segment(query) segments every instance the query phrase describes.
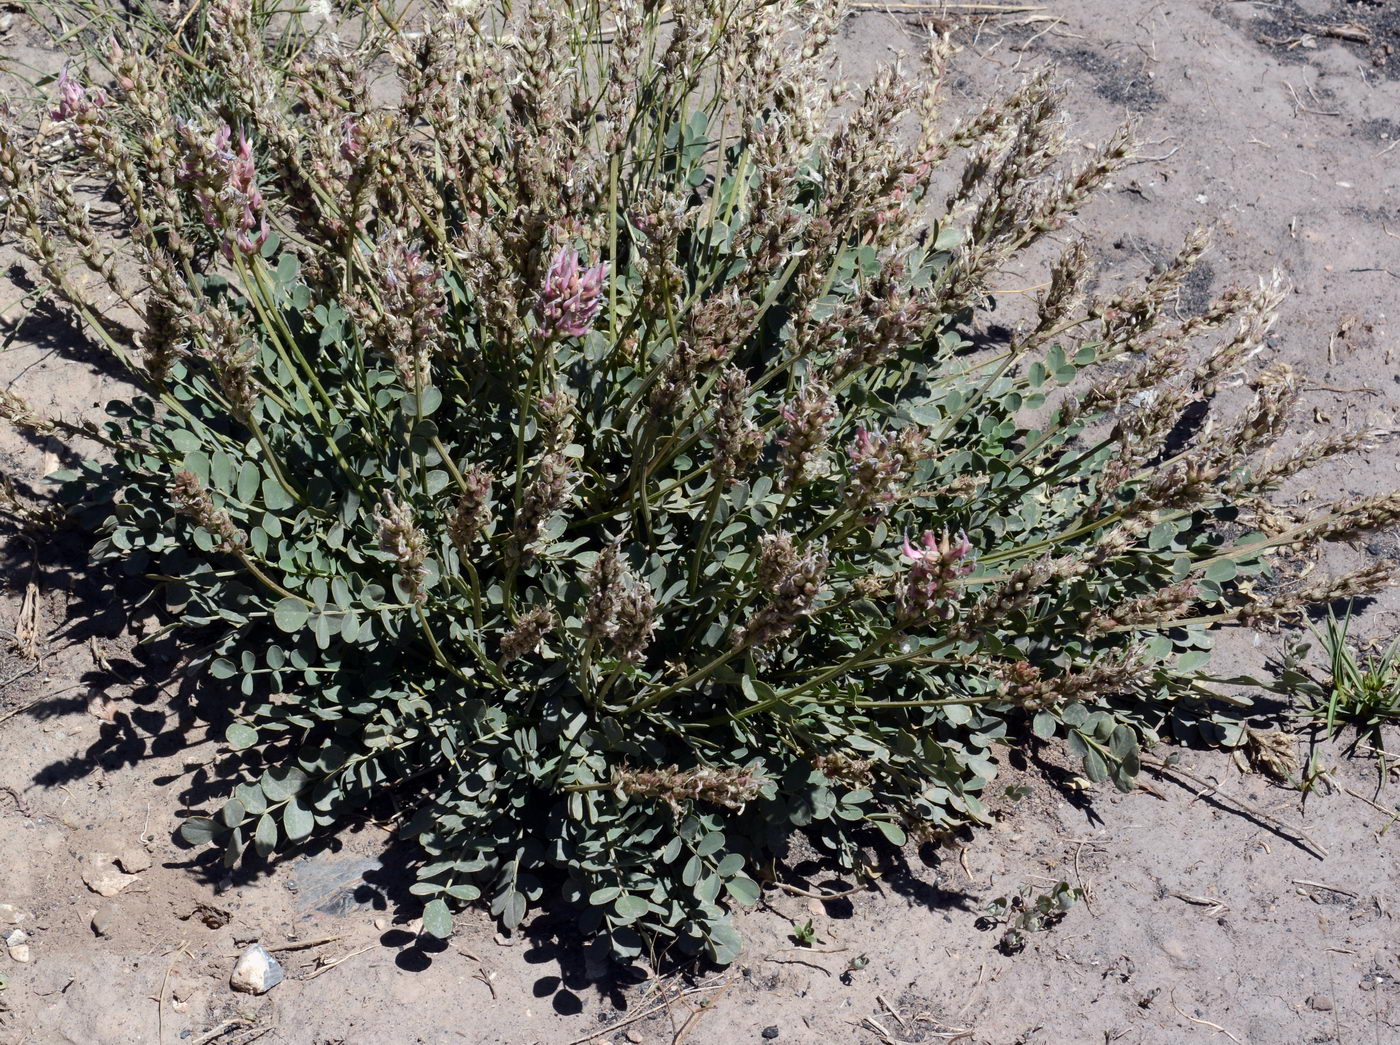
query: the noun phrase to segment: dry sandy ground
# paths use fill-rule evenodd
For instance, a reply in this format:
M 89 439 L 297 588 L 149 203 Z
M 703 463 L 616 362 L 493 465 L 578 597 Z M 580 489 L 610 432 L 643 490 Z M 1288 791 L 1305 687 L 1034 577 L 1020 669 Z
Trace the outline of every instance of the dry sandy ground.
M 329 1043 L 808 1042 L 1380 1043 L 1400 1040 L 1398 829 L 1386 833 L 1396 788 L 1376 789 L 1376 766 L 1331 744 L 1315 751 L 1338 788 L 1301 800 L 1209 751 L 1184 751 L 1182 764 L 1220 788 L 1203 799 L 1168 779 L 1128 796 L 1083 790 L 1056 762 L 1007 767 L 1006 780 L 1029 787 L 1004 796 L 997 826 L 970 837 L 965 853 L 908 851 L 887 866 L 879 888 L 824 904 L 780 891 L 743 919 L 749 950 L 734 968 L 654 979 L 608 971 L 576 942 L 565 921 L 539 918 L 520 941 L 498 940 L 485 916 L 467 915 L 450 942 L 421 946 L 391 838 L 371 823 L 259 872 L 220 879 L 171 842 L 176 807 L 200 805 L 211 784 L 197 702 L 219 700 L 214 684 L 174 676 L 175 649 L 159 645 L 131 654 L 137 624 L 101 577 L 85 572 L 78 539 L 36 547 L 10 540 L 1 619 L 12 627 L 34 565 L 46 651 L 39 671 L 19 658 L 0 664 L 0 898 L 29 934 L 29 962 L 0 957 L 0 1043 Z M 1108 276 L 1139 273 L 1169 255 L 1193 223 L 1215 226 L 1218 246 L 1186 302 L 1277 267 L 1296 289 L 1268 353 L 1302 372 L 1310 424 L 1394 430 L 1400 387 L 1393 359 L 1400 274 L 1400 83 L 1400 1 L 1046 0 L 1043 10 L 959 31 L 954 104 L 969 107 L 1043 62 L 1056 61 L 1071 84 L 1076 134 L 1094 143 L 1131 112 L 1153 144 L 1079 220 Z M 10 312 L 0 376 L 43 409 L 90 413 L 115 385 L 101 358 L 76 349 L 61 319 L 14 328 Z M 976 924 L 990 898 L 1064 881 L 1089 893 L 1061 924 L 1010 957 Z M 847 23 L 841 53 L 849 77 L 917 43 L 919 21 L 907 16 L 864 12 Z M 1394 443 L 1316 475 L 1292 495 L 1372 492 L 1400 485 Z M 318 946 L 280 952 L 288 978 L 260 999 L 232 993 L 226 981 L 242 941 L 275 945 L 331 938 Z M 84 885 L 84 862 L 96 854 L 145 851 L 152 865 L 110 900 Z M 65 450 L 4 435 L 0 448 L 6 473 L 30 483 L 59 465 Z M 1277 652 L 1279 635 L 1228 642 L 1218 667 L 1232 673 Z M 1332 569 L 1397 554 L 1394 534 L 1327 552 Z M 0 42 L 8 57 L 57 68 L 19 22 Z M 1326 856 L 1240 809 L 1236 801 L 1305 828 Z M 1396 598 L 1371 606 L 1363 630 L 1382 637 L 1395 631 Z M 810 918 L 818 940 L 802 950 L 788 934 Z M 808 888 L 841 889 L 813 866 Z

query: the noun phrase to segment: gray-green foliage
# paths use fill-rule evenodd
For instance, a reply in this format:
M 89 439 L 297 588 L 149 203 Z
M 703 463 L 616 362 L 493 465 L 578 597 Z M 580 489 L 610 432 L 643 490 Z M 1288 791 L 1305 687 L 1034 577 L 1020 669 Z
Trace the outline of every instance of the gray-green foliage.
M 1000 266 L 1066 222 L 1130 149 L 1119 137 L 1079 168 L 1056 173 L 1064 145 L 1055 89 L 1041 77 L 954 131 L 943 130 L 935 92 L 885 72 L 839 117 L 822 73 L 835 15 L 803 5 L 732 1 L 618 8 L 538 4 L 511 17 L 484 4 L 430 10 L 425 34 L 379 26 L 355 54 L 317 47 L 279 64 L 262 48 L 266 25 L 234 2 L 212 5 L 213 33 L 168 50 L 158 34 L 123 40 L 105 100 L 67 86 L 74 161 L 116 185 L 145 328 L 127 339 L 50 253 L 86 249 L 78 216 L 49 217 L 63 190 L 0 137 L 20 226 L 44 275 L 148 388 L 109 407 L 110 460 L 65 477 L 104 530 L 98 553 L 129 573 L 162 579 L 173 618 L 213 646 L 205 684 L 227 701 L 227 743 L 243 777 L 218 811 L 185 821 L 186 839 L 220 844 L 229 863 L 306 839 L 390 790 L 414 812 L 400 832 L 418 841 L 425 932 L 447 935 L 455 906 L 478 900 L 511 929 L 557 890 L 621 957 L 659 940 L 730 962 L 741 947 L 727 911 L 755 901 L 796 831 L 845 868 L 859 868 L 875 848 L 983 821 L 1000 745 L 1065 736 L 1091 779 L 1131 788 L 1141 742 L 1208 723 L 1210 627 L 1237 614 L 1286 612 L 1288 603 L 1251 603 L 1237 581 L 1261 578 L 1268 549 L 1370 524 L 1356 505 L 1275 526 L 1259 493 L 1308 461 L 1260 461 L 1294 392 L 1288 373 L 1266 370 L 1243 414 L 1166 438 L 1184 409 L 1212 403 L 1219 381 L 1243 367 L 1266 335 L 1275 293 L 1231 293 L 1204 315 L 1172 323 L 1165 307 L 1205 245 L 1197 239 L 1143 287 L 1083 304 L 1088 260 L 1072 242 L 1010 343 L 986 349 L 969 338 Z M 398 89 L 373 102 L 362 70 L 391 55 Z M 936 181 L 963 149 L 971 156 L 945 207 Z

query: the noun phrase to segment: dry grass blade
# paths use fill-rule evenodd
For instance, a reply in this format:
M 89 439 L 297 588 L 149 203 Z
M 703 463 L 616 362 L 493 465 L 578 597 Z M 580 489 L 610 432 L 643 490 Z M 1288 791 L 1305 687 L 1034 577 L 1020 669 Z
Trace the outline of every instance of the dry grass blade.
M 911 1041 L 895 1037 L 891 1032 L 878 1021 L 872 1017 L 866 1017 L 858 1026 L 873 1031 L 880 1039 L 883 1045 L 916 1045 Z M 930 1037 L 949 1042 L 961 1040 L 972 1036 L 972 1030 L 967 1028 L 950 1028 L 940 1030 L 925 1031 L 919 1040 L 926 1040 Z
M 869 890 L 873 887 L 869 885 L 862 885 L 831 893 L 824 893 L 808 890 L 777 881 L 776 886 L 783 891 L 793 895 L 798 895 L 824 902 L 849 897 Z
M 39 643 L 40 639 L 39 598 L 37 552 L 33 562 L 14 629 L 14 646 L 21 655 L 29 659 L 38 661 L 40 654 Z
M 342 939 L 341 935 L 334 935 L 302 941 L 294 941 L 264 948 L 270 952 L 286 952 L 313 948 Z
M 1364 44 L 1370 44 L 1374 42 L 1374 35 L 1367 27 L 1353 21 L 1338 25 L 1316 28 L 1315 32 L 1319 35 L 1326 37 Z

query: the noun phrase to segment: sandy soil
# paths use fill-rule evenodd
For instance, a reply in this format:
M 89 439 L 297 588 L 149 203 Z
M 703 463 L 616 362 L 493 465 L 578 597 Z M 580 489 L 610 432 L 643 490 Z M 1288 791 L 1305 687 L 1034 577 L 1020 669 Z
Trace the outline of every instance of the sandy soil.
M 217 683 L 181 677 L 176 646 L 134 644 L 153 624 L 108 577 L 87 571 L 78 537 L 32 544 L 14 537 L 5 544 L 0 620 L 12 629 L 32 579 L 44 643 L 40 666 L 8 653 L 0 662 L 0 906 L 0 938 L 15 918 L 29 937 L 27 963 L 0 954 L 0 1043 L 311 1045 L 394 1043 L 931 1042 L 1321 1043 L 1400 1041 L 1400 969 L 1392 911 L 1400 904 L 1393 784 L 1378 791 L 1375 763 L 1328 744 L 1312 751 L 1334 782 L 1306 799 L 1242 772 L 1221 752 L 1182 751 L 1182 763 L 1212 791 L 1148 775 L 1145 788 L 1127 797 L 1086 787 L 1053 750 L 1006 768 L 997 825 L 967 838 L 965 850 L 893 854 L 876 888 L 825 903 L 780 891 L 742 919 L 749 950 L 730 970 L 689 970 L 659 978 L 607 968 L 559 918 L 539 917 L 519 940 L 500 939 L 484 915 L 466 915 L 450 942 L 420 943 L 392 836 L 371 821 L 272 866 L 224 876 L 171 842 L 178 807 L 199 807 L 213 787 L 199 705 L 218 702 Z M 1213 225 L 1218 246 L 1187 294 L 1187 307 L 1229 284 L 1279 267 L 1295 288 L 1285 319 L 1266 351 L 1304 375 L 1311 424 L 1393 430 L 1400 396 L 1391 313 L 1400 287 L 1400 3 L 1339 0 L 1225 1 L 1046 0 L 1042 10 L 977 25 L 951 16 L 959 43 L 952 104 L 970 108 L 1041 63 L 1056 62 L 1071 85 L 1076 134 L 1093 144 L 1131 113 L 1151 146 L 1079 220 L 1108 279 L 1141 272 L 1170 255 L 1192 224 Z M 77 344 L 63 317 L 43 314 L 17 327 L 17 307 L 4 314 L 0 379 L 49 411 L 92 416 L 116 386 L 112 367 Z M 1064 880 L 1088 897 L 1016 955 L 998 950 L 1000 932 L 978 928 L 988 901 L 1026 887 L 1042 893 Z M 892 54 L 918 46 L 919 18 L 867 12 L 849 19 L 840 51 L 847 76 L 858 79 Z M 1400 458 L 1393 443 L 1315 474 L 1291 496 L 1381 491 L 1397 486 Z M 231 993 L 227 979 L 240 948 L 255 939 L 271 947 L 324 942 L 278 952 L 287 979 L 261 998 Z M 0 448 L 5 473 L 28 485 L 61 465 L 66 449 L 4 433 Z M 1278 652 L 1279 635 L 1240 636 L 1222 646 L 1218 668 L 1241 671 Z M 0 55 L 50 71 L 60 64 L 18 20 L 0 39 Z M 1400 556 L 1394 533 L 1325 553 L 1331 569 Z M 1387 596 L 1368 608 L 1363 633 L 1392 635 L 1400 600 Z M 849 887 L 800 861 L 794 868 L 810 891 Z M 810 918 L 817 940 L 800 949 L 790 933 Z M 1270 816 L 1302 828 L 1314 843 L 1272 826 Z M 134 877 L 113 877 L 115 855 L 130 870 L 151 863 Z M 88 881 L 124 887 L 110 899 L 96 894 Z M 14 269 L 2 305 L 26 286 Z

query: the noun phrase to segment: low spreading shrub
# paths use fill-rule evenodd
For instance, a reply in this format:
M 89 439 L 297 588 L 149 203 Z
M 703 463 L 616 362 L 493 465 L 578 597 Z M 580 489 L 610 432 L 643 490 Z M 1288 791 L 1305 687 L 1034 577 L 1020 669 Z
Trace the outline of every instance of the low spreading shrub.
M 49 421 L 11 395 L 2 408 L 18 424 L 100 440 L 106 454 L 62 478 L 79 514 L 97 513 L 102 559 L 164 583 L 170 619 L 208 646 L 205 684 L 226 699 L 228 757 L 243 776 L 214 815 L 184 820 L 185 839 L 221 844 L 228 862 L 300 842 L 391 789 L 406 804 L 427 933 L 448 934 L 454 906 L 479 900 L 512 929 L 555 889 L 624 958 L 668 942 L 726 963 L 741 947 L 727 910 L 756 900 L 797 831 L 843 868 L 861 868 L 875 848 L 982 822 L 1000 747 L 1063 736 L 1091 779 L 1131 788 L 1142 742 L 1219 733 L 1220 699 L 1205 671 L 1215 625 L 1271 619 L 1385 583 L 1378 569 L 1283 591 L 1270 587 L 1269 553 L 1386 526 L 1400 515 L 1395 498 L 1339 503 L 1302 517 L 1271 506 L 1266 493 L 1299 470 L 1362 443 L 1351 433 L 1271 454 L 1298 391 L 1286 365 L 1255 366 L 1283 294 L 1276 282 L 1229 292 L 1196 315 L 1171 307 L 1207 242 L 1199 233 L 1142 285 L 1093 295 L 1089 250 L 1069 232 L 1082 206 L 1134 149 L 1127 130 L 1071 165 L 1059 90 L 1046 74 L 964 121 L 939 112 L 947 42 L 932 41 L 922 78 L 892 67 L 854 91 L 829 76 L 838 9 L 788 0 L 423 5 L 411 18 L 356 8 L 336 34 L 280 24 L 260 6 L 216 0 L 180 26 L 131 23 L 51 86 L 51 110 L 31 133 L 0 130 L 0 164 L 11 224 L 49 286 L 140 385 L 98 425 Z M 1049 265 L 1044 283 L 1001 340 L 978 335 L 1000 271 L 1017 258 Z M 1244 381 L 1253 392 L 1225 411 L 1216 393 Z M 35 141 L 61 157 L 40 165 Z

